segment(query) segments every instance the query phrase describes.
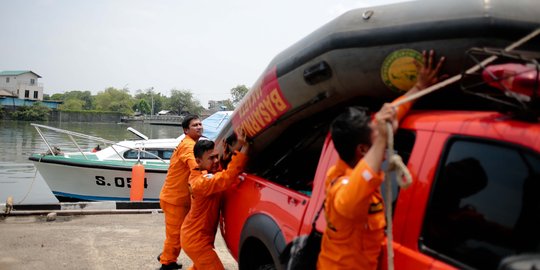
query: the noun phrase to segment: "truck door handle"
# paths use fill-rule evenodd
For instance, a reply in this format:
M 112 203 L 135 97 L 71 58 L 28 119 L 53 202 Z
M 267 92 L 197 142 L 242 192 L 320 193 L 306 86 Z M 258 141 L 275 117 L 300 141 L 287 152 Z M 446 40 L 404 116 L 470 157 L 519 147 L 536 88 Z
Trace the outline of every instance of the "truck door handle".
M 288 204 L 296 206 L 296 204 L 297 206 L 299 202 L 300 201 L 292 197 L 288 197 Z

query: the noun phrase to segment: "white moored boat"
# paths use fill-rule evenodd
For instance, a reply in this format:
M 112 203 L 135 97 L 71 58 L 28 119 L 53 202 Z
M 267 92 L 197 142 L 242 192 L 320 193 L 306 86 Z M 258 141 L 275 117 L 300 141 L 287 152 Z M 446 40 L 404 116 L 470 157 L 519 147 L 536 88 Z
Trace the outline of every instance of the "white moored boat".
M 31 124 L 38 132 L 47 145 L 49 151 L 45 154 L 32 154 L 29 158 L 34 164 L 56 197 L 61 201 L 86 200 L 107 200 L 122 201 L 130 199 L 130 193 L 132 173 L 132 168 L 139 159 L 145 168 L 144 187 L 144 201 L 159 201 L 159 194 L 163 185 L 169 165 L 169 160 L 175 148 L 184 136 L 173 139 L 149 139 L 132 128 L 127 129 L 144 139 L 139 140 L 115 142 L 96 137 L 43 125 Z M 204 131 L 203 136 L 213 139 L 228 120 L 231 112 L 218 112 L 203 120 Z M 43 130 L 66 134 L 74 145 L 80 151 L 62 153 L 49 143 Z M 97 152 L 83 151 L 73 137 L 99 142 L 109 146 Z

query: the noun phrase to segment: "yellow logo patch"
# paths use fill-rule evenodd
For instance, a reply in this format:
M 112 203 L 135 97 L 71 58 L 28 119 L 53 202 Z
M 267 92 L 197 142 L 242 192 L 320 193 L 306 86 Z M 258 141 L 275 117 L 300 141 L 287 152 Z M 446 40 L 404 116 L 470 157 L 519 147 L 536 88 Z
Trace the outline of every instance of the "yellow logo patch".
M 423 58 L 421 53 L 412 49 L 401 49 L 391 53 L 384 59 L 381 70 L 381 77 L 385 85 L 394 91 L 399 92 L 403 92 L 408 90 L 413 87 L 416 82 L 418 73 L 417 66 L 413 63 L 416 61 L 421 65 L 423 65 Z

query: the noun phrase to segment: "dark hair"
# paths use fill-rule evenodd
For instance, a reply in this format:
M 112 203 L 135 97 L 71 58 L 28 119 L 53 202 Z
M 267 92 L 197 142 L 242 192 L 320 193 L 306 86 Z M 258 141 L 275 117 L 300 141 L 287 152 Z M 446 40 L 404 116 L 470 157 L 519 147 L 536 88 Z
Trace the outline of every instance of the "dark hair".
M 233 143 L 234 145 L 237 141 L 237 134 L 234 132 L 228 136 L 225 140 L 225 145 L 221 146 L 224 147 L 224 151 L 223 155 L 220 156 L 220 163 L 222 168 L 227 168 L 229 163 L 231 160 L 232 156 L 230 152 L 231 148 L 232 150 Z
M 335 148 L 341 159 L 347 163 L 354 162 L 356 147 L 361 144 L 371 145 L 371 129 L 369 125 L 371 118 L 366 114 L 366 109 L 357 107 L 348 107 L 346 111 L 337 116 L 333 121 L 330 129 L 332 138 Z
M 202 158 L 203 154 L 207 151 L 209 150 L 213 150 L 215 145 L 213 141 L 205 139 L 201 139 L 203 140 L 198 140 L 194 146 L 194 154 L 195 158 Z
M 225 141 L 226 143 L 227 144 L 232 146 L 237 140 L 237 136 L 235 132 L 232 133 L 232 134 L 227 137 Z
M 182 122 L 182 128 L 185 129 L 189 129 L 190 122 L 195 119 L 199 119 L 200 118 L 196 115 L 190 114 L 192 115 L 188 115 L 185 117 L 184 118 Z

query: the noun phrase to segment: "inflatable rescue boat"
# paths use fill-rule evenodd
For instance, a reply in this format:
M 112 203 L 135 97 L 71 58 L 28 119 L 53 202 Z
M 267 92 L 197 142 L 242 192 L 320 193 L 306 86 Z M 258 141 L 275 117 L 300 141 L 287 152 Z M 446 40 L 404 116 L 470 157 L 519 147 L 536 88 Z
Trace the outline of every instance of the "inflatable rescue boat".
M 234 112 L 227 126 L 221 131 L 217 141 L 227 137 L 235 130 L 244 129 L 253 141 L 252 154 L 255 158 L 273 151 L 268 146 L 275 140 L 286 140 L 296 136 L 298 130 L 308 129 L 326 135 L 328 125 L 318 125 L 320 120 L 334 116 L 336 112 L 349 105 L 359 105 L 377 110 L 383 102 L 388 102 L 399 96 L 415 84 L 417 72 L 414 60 L 422 62 L 422 51 L 434 49 L 437 57 L 444 55 L 447 59 L 442 72 L 451 76 L 459 74 L 465 69 L 476 64 L 466 53 L 472 48 L 505 48 L 540 27 L 540 3 L 536 0 L 453 0 L 422 0 L 352 10 L 326 24 L 279 54 L 274 58 Z M 486 105 L 479 98 L 464 94 L 459 83 L 455 83 L 421 99 L 415 104 L 415 108 L 457 108 L 470 106 L 479 107 Z M 536 36 L 515 50 L 540 51 L 540 37 Z

